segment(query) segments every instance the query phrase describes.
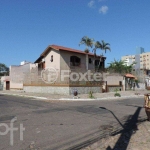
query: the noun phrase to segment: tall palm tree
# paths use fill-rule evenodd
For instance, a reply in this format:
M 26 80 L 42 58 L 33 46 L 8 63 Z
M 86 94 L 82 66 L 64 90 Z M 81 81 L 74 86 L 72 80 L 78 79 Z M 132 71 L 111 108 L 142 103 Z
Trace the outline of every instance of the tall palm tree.
M 104 50 L 106 54 L 106 50 L 110 50 L 110 46 L 109 48 L 110 44 L 109 43 L 105 43 L 103 39 L 101 42 L 97 41 L 96 41 L 94 45 L 95 45 L 95 48 L 93 49 L 95 54 L 96 54 L 96 50 L 99 49 Z M 103 55 L 104 54 L 100 55 L 100 59 L 98 67 L 99 70 L 100 68 L 100 64 L 102 60 L 101 60 L 103 56 Z
M 96 50 L 98 49 L 102 49 L 102 44 L 98 41 L 97 40 L 94 44 L 94 48 L 93 50 L 95 57 L 96 55 Z
M 105 51 L 106 54 L 106 50 L 111 50 L 109 46 L 111 45 L 109 43 L 105 43 L 104 40 L 102 40 L 101 45 L 101 49 Z
M 95 61 L 96 53 L 97 49 L 101 49 L 101 45 L 102 46 L 100 42 L 98 41 L 97 40 L 94 44 L 94 50 L 93 48 L 94 56 L 94 65 L 95 65 Z M 96 67 L 95 66 L 95 71 L 96 71 Z M 99 65 L 100 65 L 100 64 L 99 63 Z
M 81 42 L 80 40 L 79 47 L 82 43 L 83 44 L 86 46 L 85 52 L 89 52 L 89 47 L 91 47 L 92 48 L 94 43 L 94 39 L 89 38 L 88 36 L 84 36 L 83 38 L 82 36 Z

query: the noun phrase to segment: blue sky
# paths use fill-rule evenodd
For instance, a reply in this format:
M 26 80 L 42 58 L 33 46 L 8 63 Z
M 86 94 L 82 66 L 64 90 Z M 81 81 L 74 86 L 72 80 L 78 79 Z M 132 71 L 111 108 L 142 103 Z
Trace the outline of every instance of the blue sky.
M 131 54 L 135 54 L 136 48 L 138 46 L 143 47 L 146 52 L 150 51 L 150 0 L 0 0 L 0 55 L 1 53 L 0 62 L 4 63 L 8 66 L 13 65 L 18 65 L 24 60 L 34 62 L 45 49 L 49 45 L 54 44 L 72 48 L 82 50 L 86 49 L 84 45 L 79 46 L 79 42 L 83 36 L 87 36 L 96 40 L 94 41 L 99 41 L 103 40 L 106 42 L 110 43 L 111 51 L 112 52 L 102 53 L 107 57 L 106 64 L 114 60 L 114 57 L 117 61 L 124 55 Z M 99 50 L 97 53 L 99 54 L 103 52 Z

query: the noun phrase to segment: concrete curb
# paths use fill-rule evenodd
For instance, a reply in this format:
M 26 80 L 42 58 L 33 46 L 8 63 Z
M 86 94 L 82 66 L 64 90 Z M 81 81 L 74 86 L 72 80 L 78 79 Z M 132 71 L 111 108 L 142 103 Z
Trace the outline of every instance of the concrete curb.
M 32 96 L 26 95 L 14 94 L 6 93 L 2 93 L 0 94 L 9 95 L 18 96 L 25 97 L 29 97 L 37 99 L 42 99 L 47 100 L 47 98 L 46 97 L 42 97 Z
M 80 99 L 75 98 L 77 99 L 69 98 L 59 98 L 61 99 L 57 98 L 59 99 L 53 98 L 55 99 L 51 99 L 44 97 L 33 96 L 25 95 L 18 94 L 6 93 L 2 93 L 0 94 L 9 95 L 17 96 L 26 97 L 35 98 L 36 99 L 47 100 L 51 101 L 52 100 L 67 101 L 96 101 L 103 100 L 107 100 L 116 99 L 114 100 L 125 98 L 131 98 L 132 97 L 137 98 L 141 96 L 143 97 L 145 95 L 132 95 L 128 96 L 114 97 L 107 97 L 92 99 L 87 99 L 89 98 L 85 99 L 81 98 L 82 99 L 78 98 Z
M 80 99 L 66 98 L 62 98 L 58 100 L 62 101 L 60 100 L 64 101 L 62 100 L 67 101 L 92 101 L 105 100 L 117 99 L 128 98 L 135 97 L 133 98 L 138 98 L 140 96 L 144 97 L 143 96 L 145 95 L 137 95 L 139 96 L 135 95 L 130 95 L 132 96 L 128 96 L 114 97 L 107 97 L 103 98 L 91 99 L 82 99 L 78 98 Z

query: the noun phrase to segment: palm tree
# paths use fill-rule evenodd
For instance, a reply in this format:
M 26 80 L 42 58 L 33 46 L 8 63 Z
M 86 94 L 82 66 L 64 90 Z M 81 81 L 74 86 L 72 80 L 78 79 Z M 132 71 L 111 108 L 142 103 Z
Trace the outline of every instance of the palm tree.
M 86 51 L 88 54 L 89 50 L 89 46 L 90 47 L 92 48 L 94 43 L 94 39 L 90 39 L 88 36 L 84 36 L 81 40 L 79 44 L 79 46 L 82 44 L 86 45 L 85 53 Z
M 96 51 L 99 47 L 100 50 L 102 47 L 101 43 L 98 41 L 97 40 L 94 44 L 94 49 L 93 50 L 95 57 L 96 55 Z
M 115 72 L 117 72 L 121 74 L 122 73 L 126 70 L 125 69 L 124 61 L 120 60 L 121 61 L 115 61 L 117 60 L 114 61 L 115 65 Z
M 102 50 L 104 50 L 106 54 L 106 50 L 111 50 L 109 46 L 111 45 L 109 43 L 105 43 L 103 39 L 102 42 L 100 46 Z
M 94 45 L 95 45 L 95 48 L 93 49 L 95 56 L 96 54 L 96 50 L 99 49 L 104 50 L 106 54 L 106 50 L 110 50 L 110 46 L 109 48 L 110 44 L 109 43 L 105 43 L 103 39 L 101 42 L 97 41 L 96 41 Z M 104 54 L 100 55 L 100 59 L 98 67 L 99 70 L 100 67 L 100 62 L 103 60 L 101 60 L 103 56 L 103 55 Z
M 93 48 L 94 56 L 94 66 L 95 64 L 96 51 L 97 49 L 101 49 L 101 45 L 102 46 L 100 42 L 98 41 L 97 40 L 94 44 L 94 50 Z M 95 70 L 96 72 L 96 68 L 95 66 Z M 100 64 L 99 63 L 99 65 L 100 65 Z

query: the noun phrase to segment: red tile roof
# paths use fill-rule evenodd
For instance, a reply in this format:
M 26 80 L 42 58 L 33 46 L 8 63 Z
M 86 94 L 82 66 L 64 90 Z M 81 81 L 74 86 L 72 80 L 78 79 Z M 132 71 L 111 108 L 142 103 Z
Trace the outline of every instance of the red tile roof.
M 51 49 L 59 50 L 73 52 L 75 53 L 86 54 L 93 56 L 95 55 L 92 53 L 87 53 L 83 51 L 74 49 L 61 46 L 55 45 L 49 45 L 43 52 L 40 56 L 35 62 L 35 63 L 44 57 L 50 50 Z M 98 55 L 97 57 L 99 57 Z
M 70 51 L 71 52 L 79 53 L 84 54 L 93 55 L 95 55 L 91 53 L 87 53 L 83 51 L 74 49 L 61 46 L 54 45 L 50 45 L 51 48 L 58 50 Z
M 126 74 L 125 77 L 132 78 L 137 78 L 133 75 L 131 74 Z

